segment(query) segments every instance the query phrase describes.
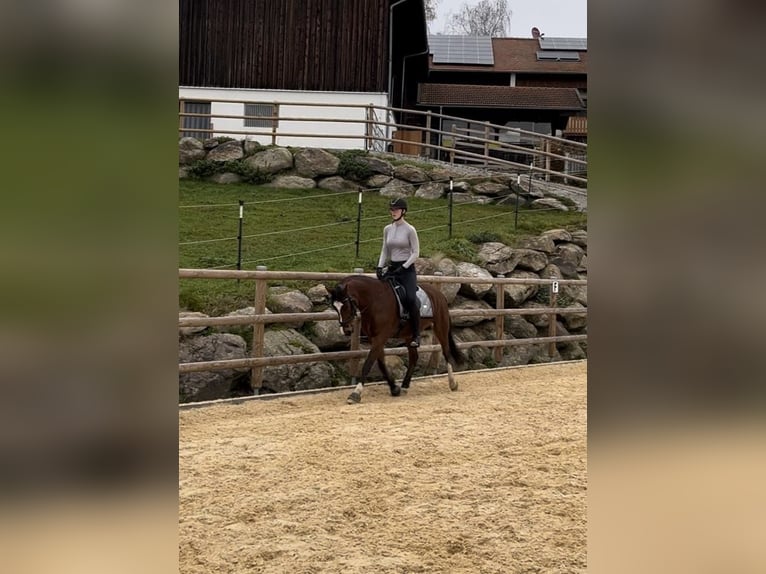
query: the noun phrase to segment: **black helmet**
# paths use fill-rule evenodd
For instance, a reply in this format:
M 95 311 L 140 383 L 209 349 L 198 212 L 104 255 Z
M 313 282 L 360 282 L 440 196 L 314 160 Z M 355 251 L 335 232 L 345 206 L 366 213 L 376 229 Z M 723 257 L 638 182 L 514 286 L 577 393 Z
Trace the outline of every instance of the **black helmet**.
M 389 205 L 389 209 L 393 209 L 396 208 L 406 210 L 408 209 L 407 203 L 404 198 L 403 197 L 392 199 Z

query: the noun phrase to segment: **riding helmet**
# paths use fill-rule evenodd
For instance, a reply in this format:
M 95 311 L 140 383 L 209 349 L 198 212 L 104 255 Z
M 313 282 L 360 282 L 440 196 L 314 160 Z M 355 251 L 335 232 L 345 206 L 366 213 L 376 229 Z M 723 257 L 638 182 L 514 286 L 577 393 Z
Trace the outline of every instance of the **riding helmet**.
M 406 200 L 405 199 L 400 197 L 401 198 L 396 198 L 392 200 L 391 201 L 389 205 L 389 209 L 397 208 L 402 209 L 406 211 L 408 209 Z

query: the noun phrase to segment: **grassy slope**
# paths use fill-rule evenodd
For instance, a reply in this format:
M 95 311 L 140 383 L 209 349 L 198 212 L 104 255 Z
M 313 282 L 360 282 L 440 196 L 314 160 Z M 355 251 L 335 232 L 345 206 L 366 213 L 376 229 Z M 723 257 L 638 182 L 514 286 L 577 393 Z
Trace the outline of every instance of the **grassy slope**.
M 230 240 L 179 246 L 180 267 L 236 269 L 239 199 L 244 201 L 242 269 L 254 269 L 256 265 L 266 265 L 270 270 L 333 271 L 349 272 L 358 267 L 373 271 L 381 248 L 382 228 L 390 221 L 387 210 L 388 199 L 370 191 L 363 195 L 359 256 L 356 256 L 358 193 L 335 193 L 324 190 L 284 190 L 241 184 L 222 185 L 182 179 L 179 183 L 179 243 L 226 238 Z M 457 260 L 470 261 L 475 254 L 475 240 L 496 240 L 513 246 L 520 238 L 554 228 L 579 229 L 586 227 L 586 215 L 579 213 L 545 212 L 520 210 L 518 218 L 518 228 L 514 229 L 514 207 L 511 199 L 507 205 L 454 204 L 451 240 L 448 235 L 449 210 L 447 199 L 429 200 L 409 198 L 408 221 L 417 228 L 421 244 L 421 256 L 430 257 L 441 254 Z M 216 315 L 252 304 L 253 286 L 247 282 L 185 279 L 180 282 L 180 307 Z M 187 208 L 182 206 L 212 206 Z

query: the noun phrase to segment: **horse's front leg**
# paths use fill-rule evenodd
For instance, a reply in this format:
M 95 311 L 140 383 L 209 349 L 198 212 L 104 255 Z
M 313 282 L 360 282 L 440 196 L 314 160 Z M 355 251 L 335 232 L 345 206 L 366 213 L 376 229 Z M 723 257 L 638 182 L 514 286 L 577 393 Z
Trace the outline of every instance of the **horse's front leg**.
M 418 359 L 418 353 L 417 348 L 413 347 L 408 347 L 408 364 L 406 373 L 404 378 L 402 382 L 402 389 L 409 389 L 412 374 L 417 363 Z
M 347 401 L 348 404 L 353 404 L 361 402 L 363 385 L 366 381 L 372 366 L 382 352 L 383 345 L 378 345 L 373 341 L 371 348 L 366 358 L 361 371 L 360 380 L 355 387 L 353 392 L 348 396 Z

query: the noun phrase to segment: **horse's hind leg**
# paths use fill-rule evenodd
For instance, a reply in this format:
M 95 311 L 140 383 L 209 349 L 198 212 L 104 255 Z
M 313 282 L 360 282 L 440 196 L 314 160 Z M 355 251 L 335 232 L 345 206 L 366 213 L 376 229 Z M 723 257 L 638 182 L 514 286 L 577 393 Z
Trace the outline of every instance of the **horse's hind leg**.
M 408 347 L 408 364 L 406 373 L 404 378 L 402 382 L 402 389 L 409 389 L 412 374 L 417 363 L 418 357 L 418 353 L 417 348 L 413 347 Z
M 385 362 L 385 358 L 383 354 L 378 357 L 377 362 L 379 369 L 385 378 L 388 383 L 391 395 L 394 396 L 399 396 L 401 393 L 401 386 L 397 385 L 394 379 L 390 374 L 386 366 Z

